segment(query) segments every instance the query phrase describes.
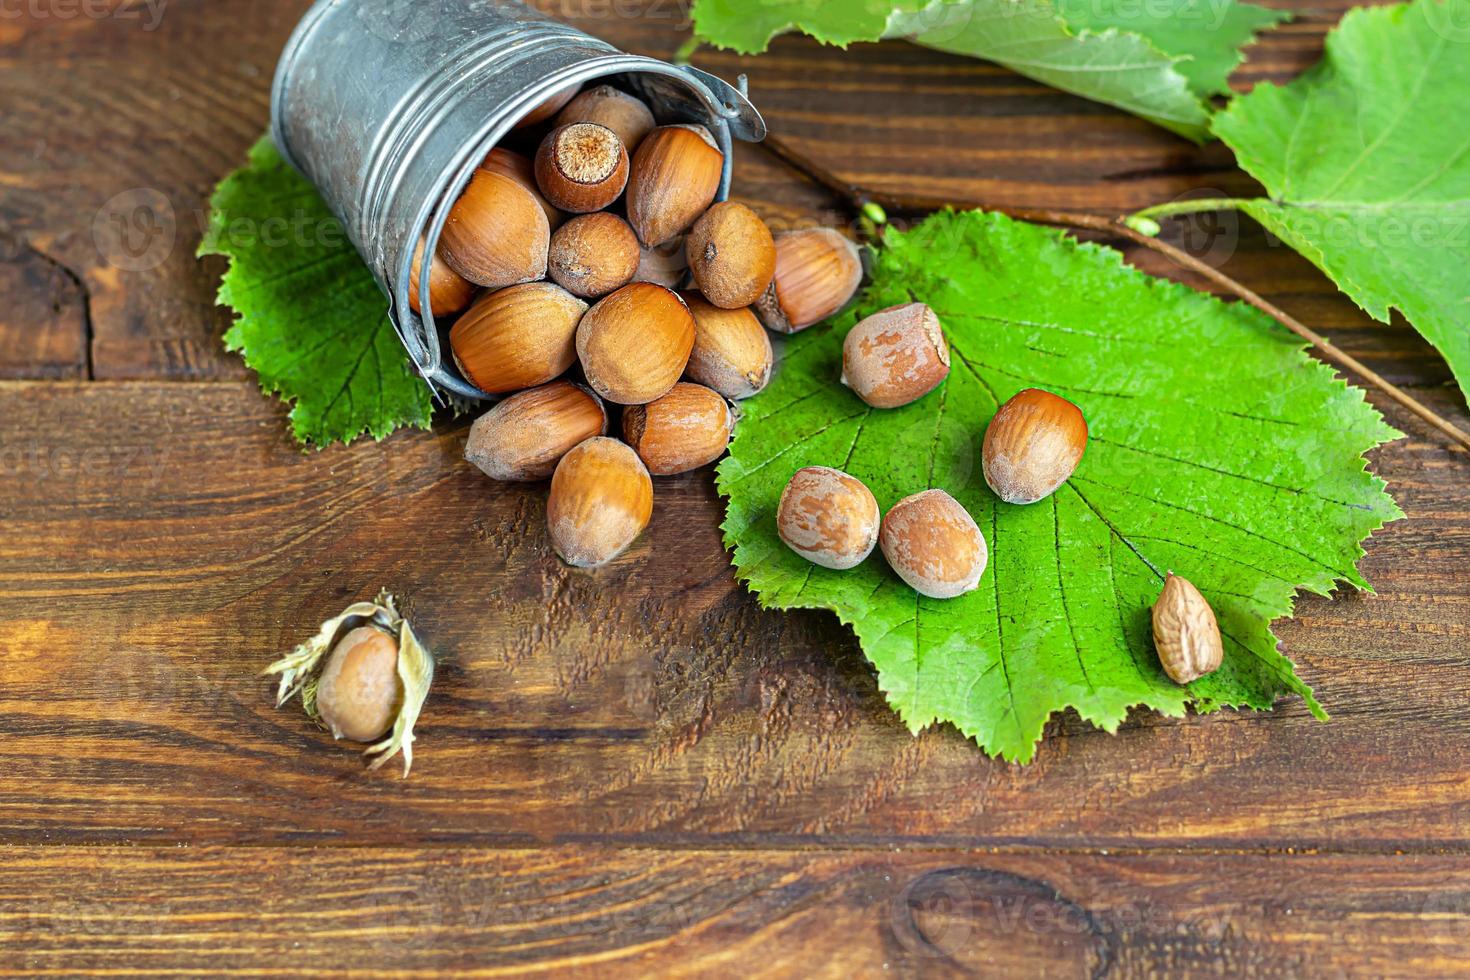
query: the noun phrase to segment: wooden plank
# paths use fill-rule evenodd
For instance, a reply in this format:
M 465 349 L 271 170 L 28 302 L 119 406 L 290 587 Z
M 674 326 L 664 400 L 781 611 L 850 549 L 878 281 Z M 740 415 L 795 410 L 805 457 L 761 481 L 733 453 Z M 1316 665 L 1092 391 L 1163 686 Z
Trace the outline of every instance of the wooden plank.
M 856 643 L 827 613 L 764 613 L 735 582 L 716 527 L 722 510 L 707 472 L 659 481 L 653 526 L 633 552 L 600 574 L 568 570 L 549 551 L 542 524 L 544 487 L 490 484 L 460 460 L 464 423 L 305 456 L 288 443 L 280 408 L 243 383 L 109 385 L 2 383 L 0 614 L 7 628 L 0 664 L 0 840 L 15 843 L 527 843 L 540 841 L 937 843 L 956 846 L 1373 848 L 1432 851 L 1470 847 L 1470 680 L 1462 661 L 1470 639 L 1470 526 L 1464 494 L 1465 454 L 1413 437 L 1372 454 L 1411 517 L 1372 539 L 1364 567 L 1379 594 L 1304 599 L 1280 635 L 1335 719 L 1318 724 L 1294 701 L 1273 712 L 1171 720 L 1141 712 L 1114 738 L 1062 717 L 1029 768 L 993 763 L 950 728 L 912 738 L 885 705 Z M 443 666 L 422 722 L 413 778 L 364 773 L 356 755 L 328 741 L 295 710 L 274 711 L 262 666 L 342 607 L 384 586 L 398 592 Z M 1418 393 L 1466 424 L 1447 390 Z
M 0 295 L 7 298 L 4 314 L 0 314 L 0 378 L 86 378 L 89 372 L 89 328 L 86 289 L 67 270 L 25 245 L 20 238 L 0 227 Z
M 90 297 L 94 367 L 97 378 L 239 378 L 245 369 L 218 344 L 229 314 L 213 306 L 221 262 L 194 260 L 210 191 L 266 127 L 270 78 L 277 54 L 308 0 L 221 0 L 167 5 L 156 22 L 145 5 L 118 3 L 110 16 L 8 18 L 0 32 L 0 77 L 14 107 L 0 151 L 0 220 L 82 283 Z M 1128 115 L 1048 88 L 991 65 L 894 42 L 842 50 L 787 36 L 758 58 L 706 49 L 695 62 L 727 77 L 749 72 L 755 99 L 776 130 L 853 178 L 872 187 L 1011 205 L 1043 205 L 1117 213 L 1185 195 L 1254 192 L 1221 144 L 1199 148 Z M 1301 259 L 1249 226 L 1233 238 L 1231 271 L 1396 380 L 1438 384 L 1449 378 L 1442 361 L 1406 327 L 1374 324 Z M 663 0 L 627 4 L 542 4 L 547 11 L 637 53 L 669 58 L 688 34 L 683 7 Z M 741 147 L 736 192 L 778 225 L 846 222 L 831 202 L 754 148 Z M 1318 60 L 1323 35 L 1351 3 L 1333 0 L 1266 38 L 1238 77 L 1241 85 L 1289 78 Z M 11 310 L 0 311 L 0 350 L 26 335 L 30 320 Z M 1214 237 L 1180 222 L 1169 234 L 1203 243 L 1212 256 L 1226 253 Z
M 1470 970 L 1470 859 L 1464 856 L 1056 855 L 954 851 L 888 852 L 747 850 L 226 848 L 196 849 L 9 848 L 0 874 L 0 976 L 253 974 L 387 976 L 404 974 L 742 977 L 1220 975 L 1452 976 Z

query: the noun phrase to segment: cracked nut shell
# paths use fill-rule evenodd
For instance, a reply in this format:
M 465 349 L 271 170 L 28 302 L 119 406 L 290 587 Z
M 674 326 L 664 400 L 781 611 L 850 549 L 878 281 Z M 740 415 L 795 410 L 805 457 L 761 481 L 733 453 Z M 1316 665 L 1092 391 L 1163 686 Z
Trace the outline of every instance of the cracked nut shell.
M 837 570 L 851 569 L 864 561 L 878 544 L 881 516 L 876 499 L 863 482 L 840 470 L 822 466 L 810 466 L 797 471 L 782 491 L 777 512 L 777 529 L 782 541 L 797 554 L 822 567 Z
M 884 518 L 880 535 L 880 546 L 889 564 L 904 581 L 922 595 L 937 599 L 954 598 L 977 589 L 988 562 L 988 547 L 979 527 L 961 504 L 943 490 L 932 489 L 905 498 L 893 506 Z
M 557 552 L 570 566 L 592 568 L 607 564 L 626 550 L 646 527 L 652 514 L 652 481 L 644 464 L 633 450 L 615 439 L 597 436 L 582 443 L 563 456 L 553 475 L 547 506 L 548 533 Z
M 1197 588 L 1188 580 L 1168 572 L 1161 594 L 1152 611 L 1153 636 L 1161 665 L 1168 676 L 1176 683 L 1184 685 L 1218 669 L 1223 661 L 1223 643 L 1214 612 Z
M 1080 409 L 1068 400 L 1044 390 L 1031 388 L 1018 393 L 1001 406 L 987 428 L 982 449 L 982 465 L 987 484 L 1004 502 L 1022 505 L 1034 503 L 1049 496 L 1072 476 L 1084 455 L 1088 439 L 1088 427 Z

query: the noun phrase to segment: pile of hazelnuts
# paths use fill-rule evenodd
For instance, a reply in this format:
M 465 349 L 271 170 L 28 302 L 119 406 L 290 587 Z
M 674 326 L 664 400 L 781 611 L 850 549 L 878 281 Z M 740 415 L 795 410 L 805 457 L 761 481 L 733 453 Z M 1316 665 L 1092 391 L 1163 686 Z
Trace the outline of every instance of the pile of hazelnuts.
M 768 329 L 790 334 L 825 319 L 849 303 L 863 277 L 858 249 L 833 229 L 801 229 L 776 236 L 750 208 L 735 202 L 715 203 L 725 167 L 724 153 L 706 127 L 685 123 L 659 125 L 643 100 L 610 84 L 560 92 L 527 115 L 503 144 L 490 150 L 448 215 L 430 267 L 429 293 L 434 317 L 456 315 L 448 340 L 460 374 L 485 393 L 502 398 L 470 428 L 465 458 L 497 481 L 552 481 L 546 516 L 552 543 L 563 560 L 579 568 L 603 566 L 627 549 L 647 525 L 652 513 L 652 477 L 685 473 L 724 455 L 738 414 L 732 403 L 763 390 L 774 368 Z M 413 309 L 419 312 L 421 243 L 409 287 Z

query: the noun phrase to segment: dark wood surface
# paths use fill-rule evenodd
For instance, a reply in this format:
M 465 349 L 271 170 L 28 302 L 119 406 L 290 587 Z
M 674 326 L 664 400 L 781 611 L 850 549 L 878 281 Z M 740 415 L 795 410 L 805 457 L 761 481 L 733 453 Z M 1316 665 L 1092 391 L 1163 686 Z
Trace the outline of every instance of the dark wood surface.
M 114 4 L 115 16 L 0 18 L 0 290 L 0 620 L 0 975 L 405 972 L 768 975 L 1448 975 L 1470 967 L 1470 458 L 1375 396 L 1406 438 L 1371 455 L 1409 516 L 1370 540 L 1363 566 L 1378 594 L 1305 599 L 1278 633 L 1334 719 L 1315 723 L 1300 706 L 1173 721 L 1140 711 L 1113 737 L 1060 716 L 1031 767 L 995 763 L 947 727 L 912 737 L 886 708 L 858 647 L 830 615 L 766 613 L 735 583 L 716 528 L 722 510 L 708 471 L 660 482 L 652 529 L 631 553 L 597 575 L 567 570 L 549 553 L 542 524 L 544 488 L 493 486 L 460 460 L 465 423 L 304 455 L 288 441 L 282 411 L 219 344 L 227 315 L 212 305 L 220 264 L 192 258 L 208 193 L 264 128 L 273 60 L 306 0 L 174 0 L 153 32 L 142 4 Z M 704 51 L 695 62 L 726 77 L 745 71 L 774 131 L 873 188 L 1110 214 L 1191 193 L 1250 191 L 1223 146 L 1194 147 L 1140 122 L 983 64 L 894 43 L 839 51 L 787 37 L 758 59 Z M 413 778 L 369 772 L 293 710 L 275 711 L 261 666 L 338 609 L 385 586 L 404 596 L 417 629 L 445 659 L 422 723 Z M 1441 360 L 1405 326 L 1371 322 L 1310 266 L 1249 224 L 1169 230 L 1463 426 L 1470 417 Z M 737 193 L 778 225 L 843 220 L 830 200 L 755 148 L 740 148 Z M 652 0 L 640 7 L 588 4 L 555 11 L 631 50 L 667 57 L 685 37 L 679 9 Z M 1285 80 L 1313 62 L 1342 7 L 1322 5 L 1258 44 L 1237 81 Z M 108 219 L 140 193 L 169 202 L 174 243 L 149 268 L 120 268 Z M 1133 257 L 1152 272 L 1178 276 L 1147 252 Z

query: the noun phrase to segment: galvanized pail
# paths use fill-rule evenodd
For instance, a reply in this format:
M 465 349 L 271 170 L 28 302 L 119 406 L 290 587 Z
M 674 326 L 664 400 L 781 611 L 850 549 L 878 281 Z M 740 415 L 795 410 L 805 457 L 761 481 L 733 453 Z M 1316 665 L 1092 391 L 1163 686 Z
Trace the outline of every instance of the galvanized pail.
M 725 200 L 730 186 L 732 138 L 756 142 L 765 136 L 765 125 L 742 91 L 699 69 L 622 53 L 606 43 L 536 13 L 515 0 L 317 0 L 293 33 L 278 64 L 272 95 L 273 139 L 284 157 L 313 182 L 390 299 L 390 317 L 417 368 L 432 385 L 473 399 L 486 397 L 441 357 L 441 337 L 450 324 L 413 314 L 408 298 L 412 258 L 419 239 L 426 240 L 419 309 L 430 310 L 428 265 L 449 210 L 483 158 L 527 112 L 567 86 L 596 79 L 609 81 L 643 96 L 660 123 L 697 122 L 709 127 L 725 154 L 725 168 L 717 199 Z

